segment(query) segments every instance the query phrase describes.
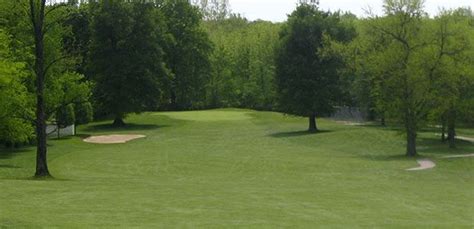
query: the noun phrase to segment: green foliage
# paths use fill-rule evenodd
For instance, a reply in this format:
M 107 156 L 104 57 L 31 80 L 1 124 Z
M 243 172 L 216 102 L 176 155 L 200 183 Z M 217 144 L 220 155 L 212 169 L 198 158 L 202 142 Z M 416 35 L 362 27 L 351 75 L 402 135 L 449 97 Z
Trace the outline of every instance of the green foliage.
M 280 108 L 287 113 L 306 116 L 315 115 L 321 116 L 330 114 L 333 110 L 335 105 L 339 103 L 343 93 L 340 87 L 341 79 L 341 73 L 337 70 L 343 67 L 344 63 L 342 57 L 333 49 L 331 41 L 344 42 L 350 41 L 353 35 L 353 30 L 341 23 L 341 16 L 337 13 L 323 12 L 315 7 L 304 5 L 300 5 L 290 16 L 280 35 L 281 45 L 277 58 L 277 80 Z
M 91 103 L 89 102 L 85 102 L 81 103 L 75 104 L 75 111 L 76 125 L 86 124 L 92 122 L 93 120 L 93 107 Z
M 45 23 L 48 23 L 48 30 L 45 36 L 45 66 L 46 70 L 45 89 L 45 95 L 46 117 L 48 122 L 64 122 L 64 120 L 54 120 L 62 113 L 66 107 L 70 107 L 80 103 L 89 102 L 91 95 L 92 84 L 86 81 L 83 76 L 69 70 L 80 69 L 75 66 L 79 63 L 77 55 L 70 55 L 79 51 L 79 45 L 69 40 L 73 30 L 71 28 L 73 23 L 66 23 L 65 20 L 70 17 L 73 7 L 67 7 L 62 5 L 61 7 L 53 6 L 47 6 L 49 13 Z M 1 7 L 9 7 L 8 11 L 0 10 L 1 18 L 9 19 L 4 24 L 0 24 L 12 35 L 10 59 L 20 62 L 28 63 L 27 66 L 34 66 L 33 51 L 33 37 L 31 34 L 31 24 L 30 20 L 24 11 L 23 7 L 27 7 L 27 1 L 18 2 L 14 1 L 2 1 Z M 21 74 L 17 73 L 12 74 L 19 78 L 17 83 L 19 88 L 14 89 L 16 93 L 25 92 L 23 96 L 30 102 L 27 104 L 23 103 L 21 108 L 29 112 L 22 111 L 21 119 L 31 126 L 33 116 L 35 91 L 36 91 L 34 71 L 24 71 Z M 33 132 L 30 127 L 29 135 Z M 23 115 L 28 112 L 32 115 Z M 66 120 L 68 125 L 72 122 Z
M 429 122 L 446 125 L 451 129 L 451 136 L 455 136 L 454 130 L 456 122 L 469 116 L 471 108 L 473 85 L 472 67 L 473 63 L 473 41 L 472 12 L 467 9 L 460 9 L 442 12 L 434 19 L 424 17 L 422 1 L 414 0 L 407 1 L 387 0 L 384 5 L 386 16 L 361 20 L 357 23 L 358 37 L 349 47 L 352 64 L 351 68 L 354 72 L 353 88 L 359 104 L 375 112 L 381 119 L 386 117 L 405 126 L 403 131 L 407 136 L 407 144 L 412 146 L 407 150 L 410 155 L 416 154 L 415 141 L 418 130 Z
M 95 98 L 100 111 L 121 120 L 129 113 L 157 109 L 164 101 L 166 88 L 170 83 L 170 72 L 165 66 L 162 45 L 165 40 L 165 30 L 164 17 L 156 8 L 154 4 L 150 3 L 121 1 L 101 1 L 92 5 L 93 10 L 92 29 L 90 52 L 90 69 L 93 74 L 93 78 L 96 84 L 95 91 Z
M 387 115 L 388 103 L 391 99 L 390 95 L 391 93 L 387 85 L 387 80 L 389 69 L 384 65 L 390 61 L 390 55 L 385 55 L 384 50 L 388 44 L 388 40 L 374 29 L 372 25 L 376 19 L 365 19 L 357 21 L 356 27 L 358 35 L 348 47 L 346 54 L 347 59 L 347 63 L 350 63 L 349 68 L 353 73 L 352 88 L 352 97 L 356 100 L 355 104 L 371 114 L 371 119 L 378 118 L 384 119 Z
M 26 87 L 21 82 L 26 78 L 25 64 L 23 63 L 14 61 L 10 50 L 11 40 L 7 33 L 0 29 L 0 142 L 15 143 L 22 143 L 27 142 L 32 137 L 34 132 L 31 124 L 29 121 L 33 116 L 32 101 L 28 95 Z
M 0 28 L 9 34 L 12 38 L 10 44 L 11 48 L 12 58 L 17 61 L 28 63 L 32 63 L 34 58 L 33 51 L 34 40 L 30 33 L 31 32 L 30 27 L 31 22 L 25 11 L 26 4 L 25 0 L 4 0 L 0 2 Z
M 431 82 L 427 74 L 420 68 L 423 57 L 421 54 L 426 46 L 426 41 L 419 38 L 424 36 L 423 15 L 422 1 L 416 0 L 386 0 L 384 7 L 386 16 L 382 18 L 376 18 L 369 21 L 369 26 L 373 32 L 372 39 L 375 39 L 373 47 L 370 51 L 370 61 L 367 65 L 373 65 L 371 76 L 372 85 L 374 89 L 372 94 L 375 98 L 375 105 L 378 112 L 396 120 L 404 126 L 403 132 L 407 138 L 407 155 L 412 156 L 417 155 L 416 144 L 417 132 L 422 125 L 427 116 Z
M 474 18 L 472 11 L 463 8 L 455 10 L 444 11 L 426 26 L 430 28 L 429 33 L 432 37 L 433 42 L 426 48 L 423 54 L 425 62 L 425 71 L 429 76 L 433 83 L 431 99 L 433 101 L 430 114 L 431 120 L 437 123 L 441 122 L 446 119 L 452 119 L 465 122 L 472 123 L 472 111 L 474 108 L 472 105 L 474 98 L 473 90 L 474 86 L 474 75 L 473 71 L 474 59 L 474 26 L 469 24 Z
M 194 7 L 187 0 L 170 1 L 166 1 L 162 7 L 169 31 L 174 39 L 165 48 L 167 64 L 174 75 L 170 93 L 171 99 L 170 108 L 179 110 L 196 109 L 203 108 L 206 103 L 205 96 L 205 86 L 209 80 L 210 66 L 210 61 L 209 57 L 212 50 L 212 45 L 207 34 L 201 25 L 202 17 L 198 8 Z
M 85 80 L 84 76 L 77 73 L 71 72 L 67 72 L 54 79 L 52 79 L 48 82 L 47 89 L 45 93 L 46 103 L 46 113 L 48 117 L 52 117 L 55 114 L 61 109 L 71 104 L 80 104 L 89 102 L 91 96 L 92 90 L 92 86 L 91 82 Z
M 92 13 L 90 9 L 90 4 L 82 4 L 78 5 L 69 5 L 67 9 L 68 11 L 68 15 L 63 23 L 64 26 L 70 28 L 70 32 L 64 35 L 63 42 L 63 46 L 64 52 L 74 60 L 73 64 L 73 70 L 81 74 L 87 75 L 87 54 L 89 50 L 90 41 L 91 35 L 91 25 Z
M 73 104 L 69 104 L 67 105 L 59 108 L 56 114 L 56 123 L 58 127 L 63 128 L 75 124 L 76 120 L 74 106 Z
M 209 32 L 214 45 L 214 51 L 211 56 L 211 77 L 207 89 L 207 97 L 209 106 L 214 107 L 242 107 L 258 109 L 271 109 L 275 107 L 275 102 L 276 92 L 274 84 L 275 74 L 275 52 L 278 45 L 278 33 L 281 25 L 262 21 L 251 22 L 239 17 L 233 16 L 226 20 L 215 22 L 207 22 L 206 26 Z

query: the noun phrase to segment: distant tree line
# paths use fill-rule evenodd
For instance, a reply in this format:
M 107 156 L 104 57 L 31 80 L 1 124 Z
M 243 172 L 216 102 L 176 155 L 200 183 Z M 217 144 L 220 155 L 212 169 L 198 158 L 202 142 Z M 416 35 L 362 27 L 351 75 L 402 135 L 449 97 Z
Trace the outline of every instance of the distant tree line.
M 430 18 L 423 10 L 423 0 L 384 0 L 384 16 L 360 18 L 348 13 L 322 11 L 317 5 L 300 4 L 284 24 L 264 21 L 251 21 L 231 12 L 227 1 L 203 1 L 193 5 L 187 0 L 160 0 L 152 1 L 130 0 L 66 1 L 51 2 L 44 0 L 2 0 L 0 7 L 0 143 L 9 146 L 37 143 L 39 164 L 46 163 L 46 124 L 54 124 L 59 128 L 74 124 L 86 124 L 94 118 L 111 118 L 116 126 L 124 125 L 127 114 L 149 111 L 172 110 L 189 110 L 228 107 L 235 107 L 277 111 L 308 117 L 309 131 L 318 132 L 316 117 L 328 116 L 339 106 L 356 106 L 367 111 L 371 119 L 401 126 L 407 141 L 407 155 L 416 155 L 416 138 L 420 129 L 428 125 L 439 126 L 443 141 L 448 140 L 450 146 L 455 147 L 456 126 L 474 124 L 474 18 L 472 10 L 467 8 L 441 11 L 436 17 Z M 38 166 L 37 175 L 49 174 L 46 166 Z

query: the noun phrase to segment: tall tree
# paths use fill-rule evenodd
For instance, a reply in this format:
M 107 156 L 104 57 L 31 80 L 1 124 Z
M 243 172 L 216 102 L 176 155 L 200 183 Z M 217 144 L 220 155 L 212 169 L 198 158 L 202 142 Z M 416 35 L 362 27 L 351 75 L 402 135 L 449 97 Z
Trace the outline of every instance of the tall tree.
M 164 54 L 162 46 L 165 41 L 165 30 L 164 18 L 157 10 L 154 3 L 139 1 L 121 1 L 103 0 L 93 4 L 92 39 L 90 49 L 90 70 L 96 83 L 95 96 L 100 110 L 114 118 L 114 125 L 120 126 L 125 124 L 123 120 L 128 113 L 157 109 L 162 101 L 166 90 L 164 86 L 169 84 L 169 78 L 170 74 L 164 63 Z
M 171 109 L 179 110 L 183 110 L 201 108 L 205 105 L 205 87 L 209 81 L 210 63 L 209 55 L 212 50 L 212 45 L 207 33 L 204 30 L 201 24 L 202 18 L 201 14 L 198 8 L 193 6 L 186 0 L 174 0 L 170 1 L 166 1 L 162 9 L 166 18 L 169 31 L 173 36 L 173 42 L 165 48 L 167 63 L 174 75 L 173 82 L 171 88 Z
M 297 115 L 305 116 L 309 118 L 309 131 L 313 132 L 318 131 L 316 123 L 316 116 L 326 115 L 332 112 L 342 93 L 340 89 L 340 74 L 338 70 L 343 64 L 342 59 L 337 55 L 330 51 L 330 40 L 343 42 L 350 41 L 354 34 L 352 30 L 344 26 L 340 21 L 340 17 L 338 13 L 323 12 L 315 6 L 302 4 L 289 16 L 288 21 L 281 32 L 280 37 L 282 47 L 280 48 L 277 59 L 277 82 L 280 100 L 279 104 L 284 112 Z
M 384 0 L 384 8 L 386 16 L 382 18 L 374 18 L 371 22 L 372 29 L 382 37 L 383 47 L 378 53 L 381 61 L 379 61 L 379 69 L 384 69 L 384 79 L 377 82 L 384 82 L 383 89 L 390 90 L 391 99 L 383 102 L 388 110 L 386 113 L 393 117 L 398 119 L 404 126 L 404 132 L 406 136 L 406 154 L 409 156 L 417 156 L 416 146 L 417 132 L 421 126 L 421 122 L 425 120 L 427 112 L 429 90 L 431 83 L 426 74 L 421 73 L 419 64 L 421 51 L 425 48 L 426 44 L 420 37 L 423 36 L 423 0 Z
M 45 14 L 46 4 L 46 0 L 29 0 L 29 8 L 30 12 L 29 14 L 31 21 L 34 38 L 35 48 L 35 59 L 34 70 L 36 78 L 36 127 L 37 147 L 36 170 L 35 177 L 48 177 L 50 175 L 47 163 L 47 146 L 46 121 L 44 91 L 46 74 L 47 70 L 45 65 L 44 42 L 44 37 L 47 30 L 45 22 L 46 12 Z
M 69 15 L 66 9 L 67 4 L 63 1 L 25 0 L 20 1 L 8 0 L 1 3 L 0 8 L 7 7 L 8 11 L 1 10 L 0 15 L 7 20 L 0 22 L 0 26 L 4 27 L 11 34 L 12 40 L 12 58 L 18 62 L 23 62 L 32 69 L 22 81 L 22 86 L 26 88 L 29 96 L 34 97 L 36 104 L 36 120 L 24 119 L 36 127 L 37 148 L 36 169 L 36 177 L 45 177 L 50 176 L 47 164 L 47 148 L 46 123 L 51 116 L 51 108 L 56 106 L 54 98 L 58 91 L 55 90 L 58 79 L 65 75 L 64 73 L 69 71 L 69 64 L 67 56 L 63 54 L 63 40 L 64 34 L 68 33 L 69 29 L 63 25 L 63 21 Z M 69 94 L 68 89 L 64 89 L 66 94 Z
M 36 120 L 35 120 L 37 144 L 37 150 L 36 177 L 49 177 L 50 175 L 47 163 L 47 143 L 46 122 L 48 118 L 46 103 L 47 104 L 46 92 L 48 84 L 52 79 L 66 69 L 68 66 L 59 64 L 68 58 L 62 55 L 62 36 L 66 29 L 61 26 L 68 14 L 63 9 L 68 3 L 60 1 L 32 0 L 28 0 L 28 10 L 31 28 L 31 32 L 34 42 L 34 69 L 35 82 L 34 93 L 36 97 Z
M 474 99 L 472 92 L 474 81 L 472 70 L 474 64 L 472 55 L 474 42 L 472 40 L 474 36 L 472 25 L 468 24 L 473 21 L 473 15 L 471 10 L 462 8 L 457 10 L 443 11 L 429 24 L 430 31 L 429 33 L 433 38 L 427 40 L 432 40 L 423 53 L 425 57 L 424 69 L 429 78 L 433 82 L 432 91 L 432 109 L 431 114 L 437 122 L 441 122 L 442 126 L 442 137 L 444 141 L 444 131 L 447 126 L 448 140 L 450 148 L 455 148 L 456 125 L 459 121 L 461 117 L 468 117 L 470 112 L 473 108 L 470 102 Z

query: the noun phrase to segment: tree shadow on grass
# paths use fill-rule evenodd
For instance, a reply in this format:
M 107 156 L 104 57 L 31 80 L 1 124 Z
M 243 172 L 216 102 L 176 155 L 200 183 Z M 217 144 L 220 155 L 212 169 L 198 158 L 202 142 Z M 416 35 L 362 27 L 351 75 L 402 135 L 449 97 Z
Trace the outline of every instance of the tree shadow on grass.
M 0 180 L 20 181 L 24 181 L 41 182 L 74 182 L 74 180 L 70 179 L 61 178 L 57 178 L 53 176 L 51 177 L 38 178 L 33 176 L 29 176 L 31 177 L 8 177 L 4 178 L 0 177 Z
M 382 155 L 370 154 L 360 156 L 361 158 L 373 161 L 387 161 L 385 162 L 394 161 L 410 161 L 417 157 L 409 157 L 402 153 L 400 154 L 390 155 L 386 155 L 380 154 Z
M 421 154 L 425 153 L 446 155 L 459 154 L 471 153 L 474 148 L 473 144 L 468 141 L 464 141 L 462 140 L 456 139 L 456 148 L 453 149 L 449 148 L 448 142 L 441 142 L 441 140 L 437 138 L 424 137 L 420 137 L 417 141 L 418 146 L 417 144 L 418 152 Z
M 12 165 L 0 164 L 0 168 L 15 169 L 21 168 L 22 167 Z
M 390 131 L 394 131 L 399 132 L 403 131 L 403 128 L 400 126 L 392 125 L 388 125 L 384 126 L 377 123 L 365 123 L 367 124 L 358 125 L 359 127 L 363 127 L 375 129 L 379 130 Z
M 300 131 L 282 132 L 274 133 L 269 135 L 269 136 L 277 138 L 283 138 L 294 137 L 298 137 L 312 135 L 316 135 L 333 132 L 330 130 L 320 130 L 317 132 L 310 132 L 306 130 L 307 131 Z
M 10 149 L 4 148 L 0 148 L 0 169 L 21 169 L 22 167 L 16 165 L 8 164 L 11 161 L 7 160 L 17 155 L 28 152 L 29 150 L 28 148 Z M 3 163 L 2 160 L 5 160 Z
M 55 137 L 50 137 L 49 136 L 48 141 L 66 141 L 74 138 L 75 137 L 79 135 L 74 135 L 76 136 L 63 136 L 59 138 Z
M 162 128 L 169 127 L 168 125 L 164 125 L 144 124 L 137 124 L 129 123 L 124 126 L 118 127 L 111 124 L 100 124 L 92 125 L 88 126 L 83 129 L 84 131 L 97 132 L 104 132 L 123 131 L 135 131 L 152 130 Z
M 29 147 L 20 148 L 16 149 L 12 149 L 2 148 L 0 146 L 0 160 L 5 159 L 9 159 L 13 157 L 14 156 L 28 152 L 31 152 L 31 148 Z

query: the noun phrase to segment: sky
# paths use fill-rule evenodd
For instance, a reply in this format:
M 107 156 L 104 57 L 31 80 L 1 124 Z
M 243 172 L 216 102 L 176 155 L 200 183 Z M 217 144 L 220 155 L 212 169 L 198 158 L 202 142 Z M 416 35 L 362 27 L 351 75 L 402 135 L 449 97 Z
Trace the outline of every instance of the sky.
M 286 20 L 287 15 L 295 9 L 297 0 L 229 0 L 231 7 L 233 13 L 239 13 L 250 20 L 262 19 L 277 22 L 281 22 Z M 335 11 L 339 9 L 343 11 L 350 11 L 359 16 L 365 16 L 365 10 L 371 8 L 374 13 L 378 14 L 382 14 L 382 6 L 383 0 L 320 0 L 320 6 L 322 9 Z M 425 11 L 432 15 L 432 16 L 438 13 L 440 8 L 455 8 L 463 6 L 468 6 L 474 9 L 474 0 L 425 0 Z

